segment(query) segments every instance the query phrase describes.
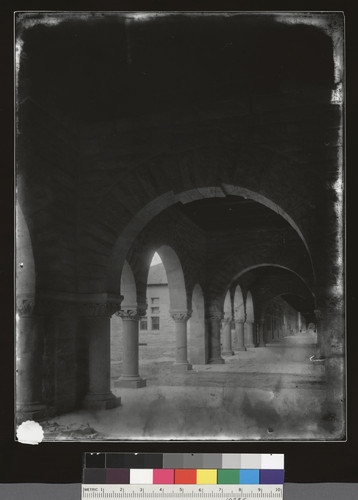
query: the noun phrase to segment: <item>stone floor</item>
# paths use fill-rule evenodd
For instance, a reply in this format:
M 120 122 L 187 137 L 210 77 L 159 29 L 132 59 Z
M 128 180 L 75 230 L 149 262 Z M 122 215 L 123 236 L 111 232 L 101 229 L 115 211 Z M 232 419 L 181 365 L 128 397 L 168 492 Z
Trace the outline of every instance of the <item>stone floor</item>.
M 91 411 L 83 410 L 56 417 L 44 424 L 46 440 L 150 440 L 185 439 L 196 440 L 204 439 L 217 440 L 316 440 L 328 438 L 322 419 L 322 405 L 325 397 L 324 368 L 311 362 L 310 358 L 315 352 L 314 340 L 305 334 L 288 338 L 264 348 L 256 348 L 227 357 L 225 365 L 206 365 L 194 366 L 192 371 L 182 373 L 172 372 L 172 361 L 165 351 L 168 346 L 162 347 L 162 352 L 153 346 L 151 352 L 157 359 L 152 359 L 148 350 L 146 360 L 140 359 L 141 374 L 147 381 L 147 387 L 136 389 L 113 389 L 113 393 L 122 398 L 122 407 L 105 411 Z M 112 371 L 112 383 L 120 373 L 120 365 L 114 365 Z M 83 432 L 76 433 L 76 427 Z

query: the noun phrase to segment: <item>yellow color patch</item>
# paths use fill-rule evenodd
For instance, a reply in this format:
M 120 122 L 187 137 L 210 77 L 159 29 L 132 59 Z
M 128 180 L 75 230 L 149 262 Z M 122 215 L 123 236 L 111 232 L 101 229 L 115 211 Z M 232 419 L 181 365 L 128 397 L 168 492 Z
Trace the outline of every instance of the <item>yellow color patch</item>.
M 217 484 L 217 470 L 215 469 L 198 469 L 197 472 L 197 484 Z

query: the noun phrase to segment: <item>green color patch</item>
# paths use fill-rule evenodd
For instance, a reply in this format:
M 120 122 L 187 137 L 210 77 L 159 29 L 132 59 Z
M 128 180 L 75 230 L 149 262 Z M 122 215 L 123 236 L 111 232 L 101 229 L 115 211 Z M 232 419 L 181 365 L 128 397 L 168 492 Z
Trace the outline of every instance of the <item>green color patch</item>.
M 239 470 L 233 469 L 226 469 L 220 470 L 220 468 L 217 472 L 217 484 L 239 484 L 240 472 Z

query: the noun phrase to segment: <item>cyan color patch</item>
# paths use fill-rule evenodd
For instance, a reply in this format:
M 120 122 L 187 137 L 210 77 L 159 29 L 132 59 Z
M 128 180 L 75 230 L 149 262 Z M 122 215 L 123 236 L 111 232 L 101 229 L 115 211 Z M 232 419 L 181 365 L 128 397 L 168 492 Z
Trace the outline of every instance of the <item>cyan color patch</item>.
M 252 470 L 249 469 L 245 470 L 240 470 L 240 483 L 238 484 L 260 484 L 260 474 L 259 476 L 260 471 L 258 470 Z

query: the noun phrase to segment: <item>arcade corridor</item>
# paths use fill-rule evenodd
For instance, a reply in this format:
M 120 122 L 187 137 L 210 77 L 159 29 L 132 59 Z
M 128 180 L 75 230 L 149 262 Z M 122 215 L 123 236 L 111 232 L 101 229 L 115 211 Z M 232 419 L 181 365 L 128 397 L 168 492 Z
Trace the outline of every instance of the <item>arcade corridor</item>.
M 342 87 L 343 33 L 339 15 L 317 14 L 316 24 L 302 16 L 296 24 L 283 15 L 189 15 L 182 13 L 137 18 L 130 13 L 94 14 L 90 17 L 55 13 L 52 24 L 29 13 L 17 18 L 17 96 L 16 247 L 16 422 L 32 419 L 44 422 L 47 439 L 81 438 L 64 430 L 64 425 L 93 427 L 96 439 L 283 439 L 342 440 L 345 436 L 345 332 L 344 323 Z M 155 254 L 163 268 L 154 272 L 152 262 Z M 336 28 L 333 35 L 329 28 L 334 20 Z

